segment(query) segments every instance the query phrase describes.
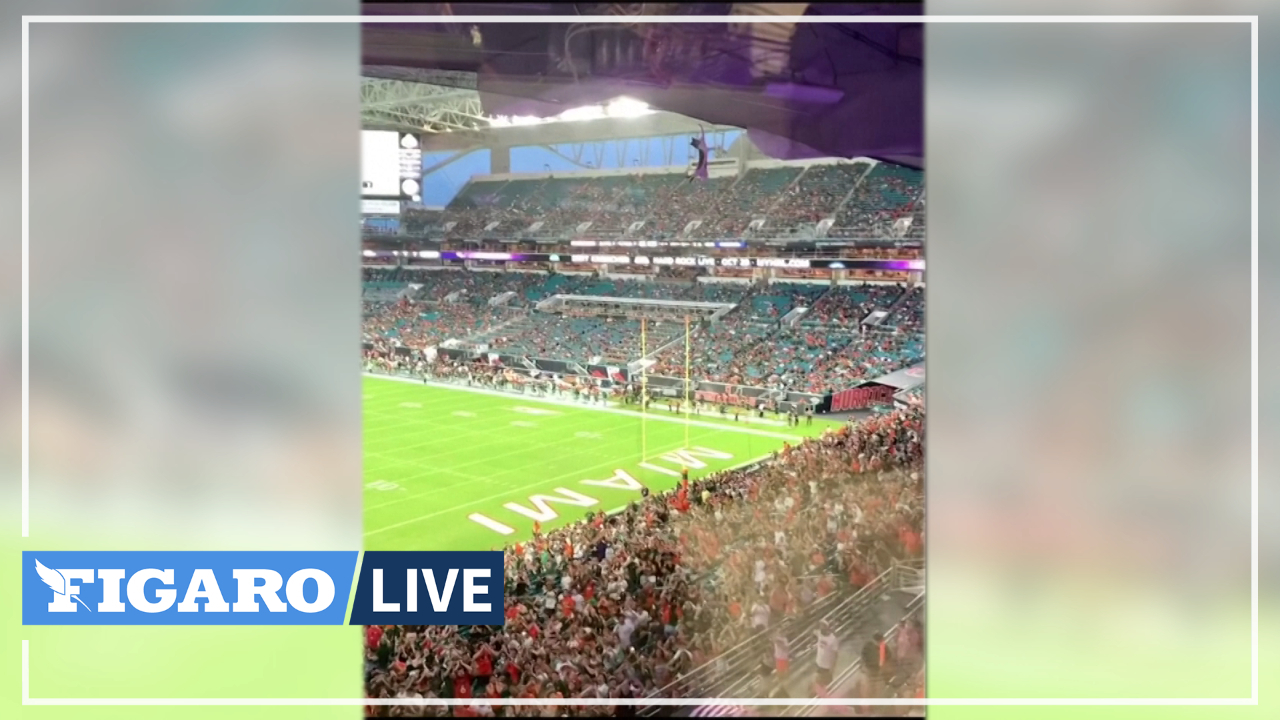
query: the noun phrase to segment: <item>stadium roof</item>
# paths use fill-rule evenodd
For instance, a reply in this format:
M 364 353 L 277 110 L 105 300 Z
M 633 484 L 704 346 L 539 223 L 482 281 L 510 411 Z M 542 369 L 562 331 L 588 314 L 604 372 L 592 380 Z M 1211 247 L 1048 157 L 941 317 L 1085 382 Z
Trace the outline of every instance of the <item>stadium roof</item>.
M 782 158 L 870 156 L 923 168 L 923 23 L 766 24 L 746 30 L 723 23 L 644 25 L 642 21 L 628 24 L 545 23 L 461 25 L 435 22 L 409 25 L 367 23 L 362 26 L 366 83 L 365 126 L 420 130 L 451 146 L 541 144 L 696 131 L 696 125 L 746 128 L 753 143 L 767 155 Z M 494 130 L 486 119 L 499 115 L 548 117 L 625 96 L 666 113 Z M 809 5 L 805 14 L 915 14 L 923 11 L 918 4 Z M 415 14 L 416 5 L 366 6 L 365 13 Z M 552 13 L 526 6 L 518 14 Z M 423 5 L 420 14 L 433 14 L 438 6 Z M 454 4 L 452 11 L 462 15 L 464 6 Z
M 430 150 L 455 150 L 476 147 L 512 147 L 607 140 L 611 139 L 693 134 L 702 129 L 711 132 L 741 128 L 725 125 L 711 125 L 679 114 L 653 109 L 642 103 L 622 101 L 568 109 L 561 118 L 486 116 L 479 94 L 475 89 L 476 77 L 474 73 L 367 65 L 362 71 L 362 128 L 423 133 L 424 148 Z
M 366 77 L 362 79 L 361 90 L 362 127 L 366 129 L 382 129 L 421 133 L 431 133 L 472 130 L 486 126 L 481 100 L 474 87 L 470 89 L 392 79 Z

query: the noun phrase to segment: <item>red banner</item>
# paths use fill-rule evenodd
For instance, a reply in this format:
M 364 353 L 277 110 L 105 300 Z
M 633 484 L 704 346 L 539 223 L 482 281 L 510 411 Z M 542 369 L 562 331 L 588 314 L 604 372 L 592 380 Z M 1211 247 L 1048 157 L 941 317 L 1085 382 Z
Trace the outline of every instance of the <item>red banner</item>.
M 893 387 L 882 385 L 870 385 L 837 392 L 832 396 L 831 412 L 839 412 L 866 408 L 876 404 L 891 404 L 896 391 Z

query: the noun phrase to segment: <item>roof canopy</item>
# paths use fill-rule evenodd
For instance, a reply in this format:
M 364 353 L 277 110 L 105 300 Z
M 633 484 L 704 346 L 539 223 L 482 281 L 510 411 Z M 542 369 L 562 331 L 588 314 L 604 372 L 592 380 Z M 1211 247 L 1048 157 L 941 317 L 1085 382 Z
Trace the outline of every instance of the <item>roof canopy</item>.
M 675 128 L 677 115 L 712 125 L 746 128 L 753 143 L 769 156 L 789 159 L 819 157 L 871 157 L 923 168 L 923 23 L 649 23 L 638 17 L 628 24 L 592 23 L 365 24 L 363 31 L 365 73 L 367 94 L 382 102 L 380 120 L 388 125 L 419 122 L 429 132 L 459 132 L 458 144 L 483 145 L 487 115 L 552 117 L 572 108 L 629 97 L 666 112 L 649 122 Z M 914 15 L 923 12 L 920 3 L 808 5 L 807 15 Z M 451 14 L 551 14 L 551 7 L 451 4 Z M 440 14 L 440 5 L 365 5 L 365 14 Z M 604 131 L 609 120 L 567 124 L 554 132 L 571 135 L 599 122 L 594 132 Z M 760 13 L 759 6 L 733 5 L 733 12 Z M 523 128 L 543 137 L 553 124 Z M 415 83 L 438 86 L 430 91 L 414 90 Z M 374 122 L 372 102 L 365 122 Z

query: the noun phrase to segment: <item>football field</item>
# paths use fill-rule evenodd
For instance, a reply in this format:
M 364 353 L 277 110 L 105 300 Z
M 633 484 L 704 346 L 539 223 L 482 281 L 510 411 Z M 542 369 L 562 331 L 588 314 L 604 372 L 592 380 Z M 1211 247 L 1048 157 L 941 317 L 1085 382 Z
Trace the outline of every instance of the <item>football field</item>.
M 677 487 L 682 466 L 694 477 L 750 462 L 837 424 L 815 419 L 813 425 L 789 429 L 783 421 L 769 423 L 723 420 L 717 415 L 685 418 L 664 409 L 651 411 L 647 417 L 628 405 L 605 408 L 559 399 L 548 399 L 366 376 L 364 380 L 364 545 L 366 550 L 493 550 L 530 537 L 536 521 L 545 531 L 580 519 L 591 512 L 619 510 L 640 497 L 642 486 L 656 493 Z

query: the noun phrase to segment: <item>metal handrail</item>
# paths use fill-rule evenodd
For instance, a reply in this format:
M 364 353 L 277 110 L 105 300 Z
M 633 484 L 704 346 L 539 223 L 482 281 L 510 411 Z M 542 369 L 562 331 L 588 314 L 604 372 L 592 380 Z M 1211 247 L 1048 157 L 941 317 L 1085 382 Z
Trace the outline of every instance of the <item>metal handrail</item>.
M 770 641 L 776 629 L 766 629 L 751 636 L 707 662 L 683 674 L 672 682 L 649 694 L 649 697 L 679 697 L 688 694 L 680 692 L 692 683 L 705 682 L 697 691 L 698 696 L 728 696 L 714 685 L 732 689 L 750 680 L 750 668 L 759 659 L 750 654 Z M 892 577 L 895 567 L 890 567 L 865 586 L 848 595 L 833 594 L 806 609 L 804 621 L 792 627 L 787 638 L 799 655 L 813 643 L 803 641 L 812 637 L 814 628 L 822 621 L 847 616 L 850 610 L 865 607 L 874 595 L 882 593 Z M 660 712 L 660 707 L 649 707 L 640 713 L 641 716 L 650 716 Z M 727 661 L 732 665 L 727 671 L 719 669 Z
M 924 558 L 916 558 L 895 563 L 866 586 L 849 596 L 831 596 L 841 598 L 833 607 L 820 614 L 807 618 L 802 627 L 789 634 L 793 658 L 811 654 L 814 643 L 813 628 L 822 620 L 835 620 L 839 623 L 834 629 L 835 634 L 849 634 L 851 628 L 866 620 L 862 610 L 873 601 L 874 595 L 890 590 L 903 590 L 906 583 L 916 581 L 922 572 Z M 686 687 L 694 674 L 715 666 L 729 655 L 739 655 L 753 647 L 759 650 L 762 638 L 769 634 L 767 630 L 751 637 L 664 687 L 650 696 L 682 697 L 699 696 L 739 697 L 750 691 L 750 685 L 755 681 L 752 666 L 757 659 L 749 656 L 745 668 L 739 656 L 734 658 L 735 667 L 710 678 L 713 684 L 690 691 Z M 885 641 L 891 641 L 905 623 L 922 611 L 925 597 L 923 593 L 907 603 L 905 615 L 885 633 Z M 860 657 L 833 681 L 832 688 L 847 683 L 862 666 Z M 782 714 L 790 716 L 810 716 L 817 706 L 800 705 L 789 708 Z M 660 713 L 662 708 L 650 706 L 638 713 L 645 718 Z
M 883 635 L 886 642 L 892 641 L 904 625 L 923 610 L 924 602 L 924 594 L 911 601 L 907 606 L 907 613 Z M 854 662 L 831 683 L 831 687 L 838 687 L 850 681 L 862 667 L 861 657 L 857 657 Z M 818 705 L 804 705 L 796 707 L 795 716 L 805 717 L 811 716 Z

